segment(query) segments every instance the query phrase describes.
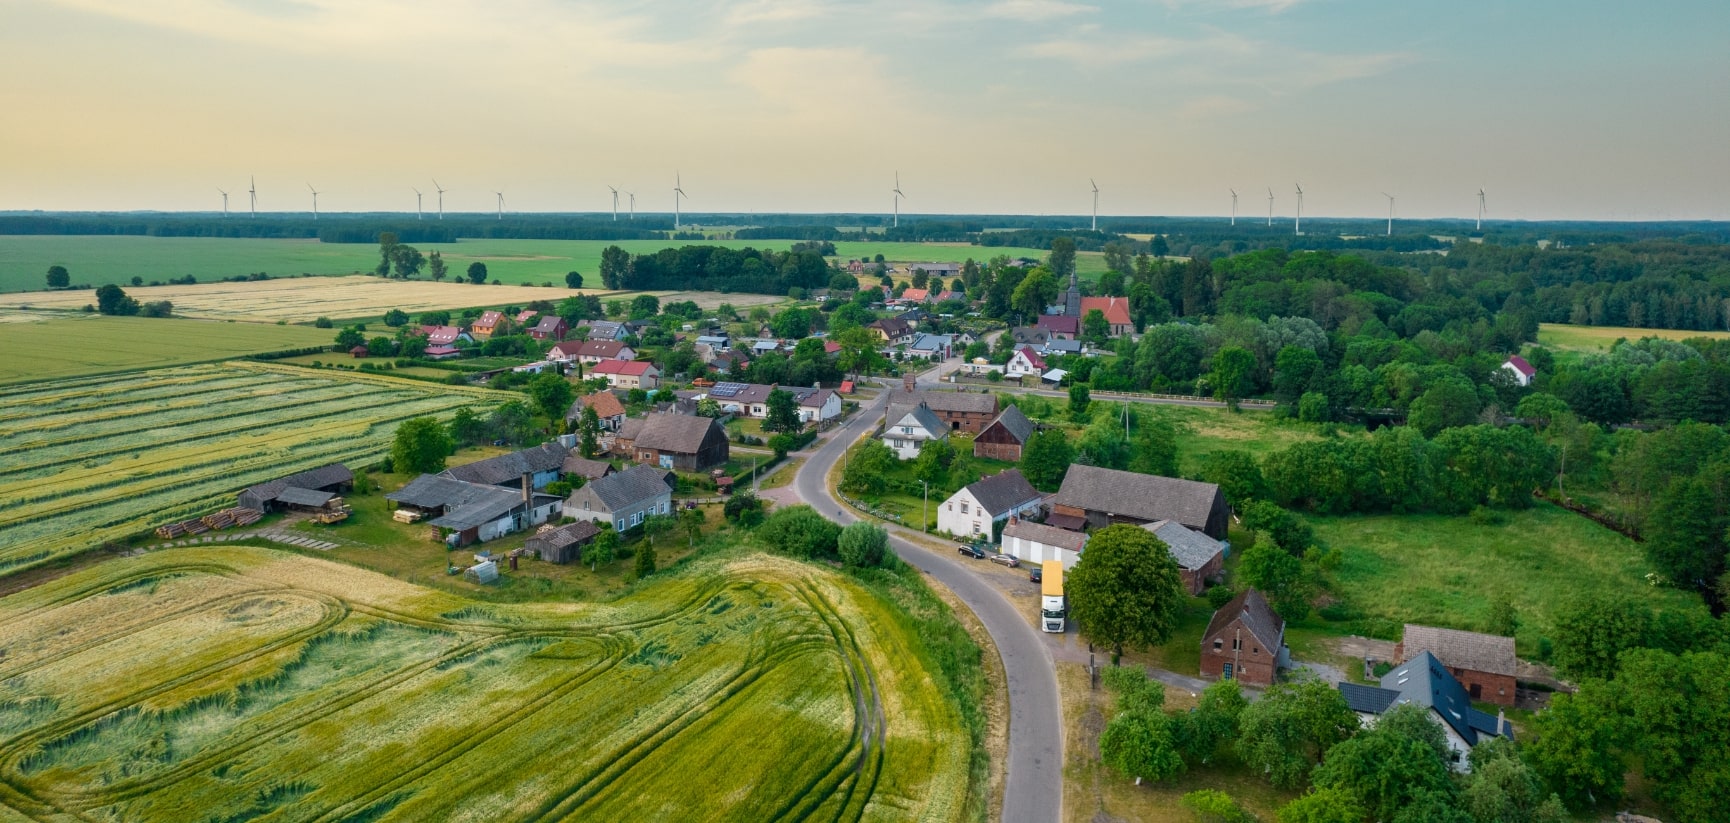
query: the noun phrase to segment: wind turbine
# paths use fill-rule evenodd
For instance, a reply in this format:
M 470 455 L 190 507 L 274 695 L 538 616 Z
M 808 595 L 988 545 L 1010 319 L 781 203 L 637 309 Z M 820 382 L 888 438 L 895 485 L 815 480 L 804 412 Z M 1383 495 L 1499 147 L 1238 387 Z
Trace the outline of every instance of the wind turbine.
M 308 183 L 308 187 L 312 195 L 312 219 L 316 221 L 318 217 L 317 198 L 319 193 Z
M 255 177 L 249 177 L 249 188 L 251 215 L 255 219 L 257 214 L 256 207 L 256 186 Z
M 1481 231 L 1483 218 L 1486 210 L 1485 203 L 1486 192 L 1481 186 L 1477 194 L 1478 202 L 1477 230 Z
M 1383 192 L 1383 196 L 1388 199 L 1389 213 L 1387 227 L 1387 235 L 1391 237 L 1392 222 L 1394 213 L 1395 199 L 1393 195 Z
M 1228 189 L 1231 194 L 1232 205 L 1231 208 L 1231 225 L 1235 227 L 1235 218 L 1238 205 L 1238 193 L 1233 189 Z
M 625 192 L 629 199 L 629 208 L 628 219 L 634 220 L 634 207 L 635 197 L 634 192 Z
M 410 187 L 416 193 L 417 199 L 417 220 L 423 220 L 424 218 L 422 211 L 422 201 L 423 193 L 417 188 Z
M 905 197 L 899 188 L 898 170 L 895 174 L 895 185 L 892 191 L 894 198 L 894 210 L 892 222 L 892 227 L 898 227 L 898 212 L 899 200 Z
M 617 216 L 619 200 L 619 190 L 613 186 L 608 186 L 612 194 L 612 205 L 613 221 L 617 221 Z
M 1301 217 L 1303 201 L 1303 191 L 1300 184 L 1294 184 L 1296 188 L 1297 203 L 1296 218 L 1294 225 L 1294 233 L 1298 236 L 1302 236 L 1301 227 Z
M 1092 186 L 1093 198 L 1093 207 L 1092 224 L 1091 229 L 1097 232 L 1097 217 L 1099 190 L 1095 181 L 1090 178 L 1090 185 Z
M 1270 188 L 1268 188 L 1268 213 L 1267 226 L 1271 227 L 1273 212 L 1274 194 Z
M 218 187 L 218 190 L 222 197 L 223 201 L 223 215 L 225 219 L 229 216 L 228 203 L 228 193 Z
M 445 191 L 434 178 L 433 180 L 438 198 L 438 219 L 442 221 L 443 216 L 442 203 L 442 196 Z
M 504 199 L 502 191 L 495 191 L 497 206 L 497 219 L 502 221 L 502 217 L 504 204 Z
M 679 206 L 681 196 L 688 199 L 688 195 L 683 192 L 681 179 L 679 173 L 676 172 L 675 188 L 673 189 L 675 204 L 675 232 L 681 227 Z

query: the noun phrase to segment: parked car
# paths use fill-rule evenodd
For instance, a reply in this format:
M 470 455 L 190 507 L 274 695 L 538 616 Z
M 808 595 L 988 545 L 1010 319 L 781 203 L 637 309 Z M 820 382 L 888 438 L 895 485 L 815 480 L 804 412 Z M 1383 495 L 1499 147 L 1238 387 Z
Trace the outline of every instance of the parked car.
M 1039 566 L 1034 566 L 1029 568 L 1029 578 L 1031 582 L 1038 583 L 1042 582 L 1042 568 Z
M 1019 566 L 1019 560 L 1013 556 L 1005 554 L 996 554 L 990 558 L 992 562 L 1000 564 L 1011 568 L 1015 568 Z
M 976 545 L 970 544 L 962 544 L 959 549 L 960 554 L 976 559 L 983 559 L 987 557 L 986 553 L 983 549 Z

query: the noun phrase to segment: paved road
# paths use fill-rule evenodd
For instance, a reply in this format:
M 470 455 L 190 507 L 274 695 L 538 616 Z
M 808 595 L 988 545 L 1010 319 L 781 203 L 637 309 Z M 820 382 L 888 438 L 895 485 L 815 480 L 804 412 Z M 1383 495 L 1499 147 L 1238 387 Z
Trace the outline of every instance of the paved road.
M 1061 818 L 1063 781 L 1063 731 L 1059 693 L 1052 660 L 1040 635 L 999 590 L 971 570 L 958 554 L 942 554 L 896 539 L 891 528 L 891 546 L 902 559 L 925 572 L 951 590 L 978 616 L 998 648 L 1006 675 L 1009 698 L 1009 745 L 1002 818 L 1007 823 L 1051 823 Z M 847 524 L 859 519 L 834 497 L 826 482 L 827 474 L 852 442 L 877 423 L 889 392 L 884 392 L 875 403 L 864 409 L 806 460 L 792 483 L 798 497 L 838 523 Z M 956 367 L 952 363 L 930 376 Z

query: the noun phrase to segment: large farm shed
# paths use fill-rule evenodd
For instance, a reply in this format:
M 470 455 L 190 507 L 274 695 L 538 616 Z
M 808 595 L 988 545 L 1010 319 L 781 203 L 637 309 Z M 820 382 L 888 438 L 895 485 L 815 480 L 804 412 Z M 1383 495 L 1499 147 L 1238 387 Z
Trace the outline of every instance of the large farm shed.
M 496 486 L 466 482 L 443 476 L 421 475 L 402 488 L 384 496 L 399 507 L 431 518 L 428 522 L 448 545 L 461 546 L 489 540 L 544 522 L 557 515 L 561 499 L 550 495 L 536 494 L 526 488 L 516 491 Z
M 554 441 L 534 447 L 447 469 L 441 476 L 476 484 L 513 487 L 519 485 L 522 475 L 530 475 L 533 488 L 538 490 L 559 479 L 563 463 L 572 450 Z
M 701 471 L 724 463 L 729 459 L 730 446 L 724 429 L 714 419 L 673 414 L 649 414 L 644 420 L 642 428 L 633 441 L 634 460 L 639 463 L 687 471 Z
M 1219 540 L 1226 539 L 1230 518 L 1230 510 L 1218 485 L 1077 464 L 1070 466 L 1054 499 L 1053 515 L 1047 519 L 1048 523 L 1070 529 L 1099 528 L 1116 523 L 1139 525 L 1164 520 L 1170 520 Z
M 334 463 L 248 488 L 237 494 L 237 502 L 240 507 L 266 512 L 279 510 L 290 504 L 306 506 L 321 506 L 333 496 L 352 489 L 354 477 L 351 471 L 342 463 Z M 291 494 L 293 500 L 284 500 L 284 495 L 292 489 L 328 494 L 316 503 L 312 502 L 313 495 Z

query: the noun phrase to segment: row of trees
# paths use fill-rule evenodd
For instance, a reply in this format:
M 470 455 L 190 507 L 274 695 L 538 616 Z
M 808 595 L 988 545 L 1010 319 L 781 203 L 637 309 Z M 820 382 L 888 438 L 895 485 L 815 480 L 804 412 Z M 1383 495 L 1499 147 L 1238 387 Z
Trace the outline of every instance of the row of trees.
M 780 252 L 712 246 L 688 246 L 664 249 L 654 254 L 632 256 L 617 245 L 603 250 L 599 275 L 603 286 L 610 289 L 649 290 L 698 290 L 786 295 L 793 288 L 807 290 L 825 287 L 833 273 L 819 250 Z

